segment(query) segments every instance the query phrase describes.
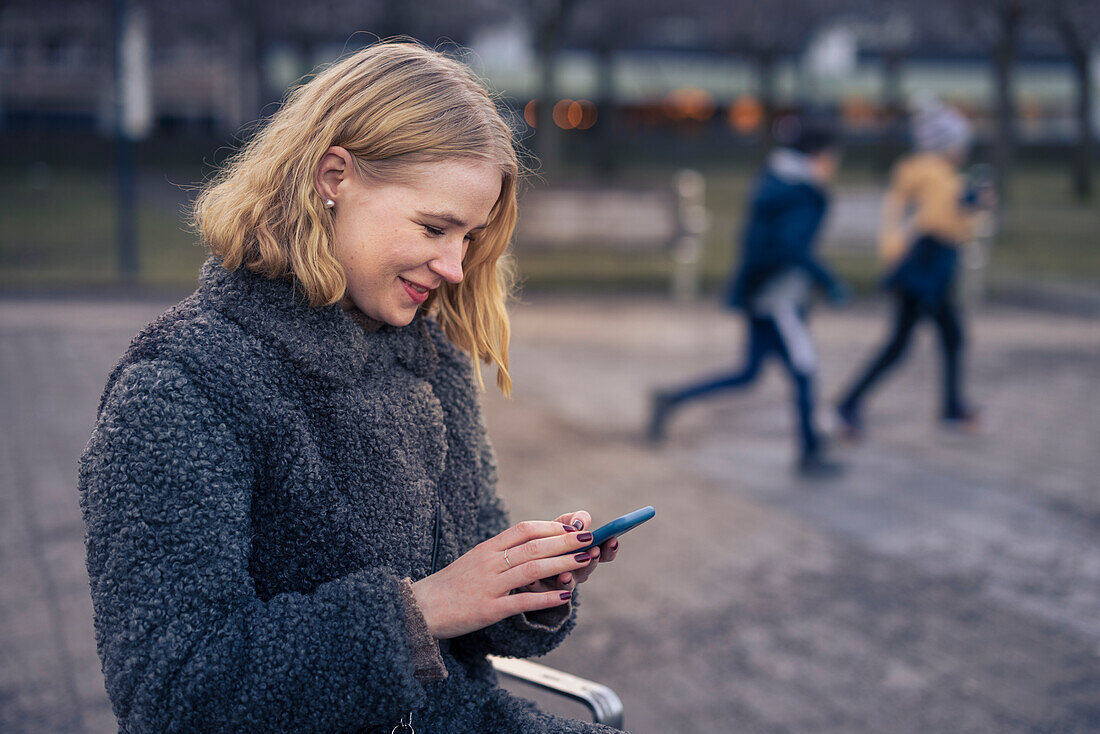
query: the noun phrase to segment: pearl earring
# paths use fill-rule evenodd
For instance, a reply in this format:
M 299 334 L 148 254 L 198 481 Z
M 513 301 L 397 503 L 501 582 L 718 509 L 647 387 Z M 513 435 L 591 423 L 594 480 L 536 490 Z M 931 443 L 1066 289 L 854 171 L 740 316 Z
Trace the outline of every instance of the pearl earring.
M 325 198 L 324 205 L 325 207 L 330 209 L 334 207 L 335 205 L 335 201 L 330 198 L 326 199 Z

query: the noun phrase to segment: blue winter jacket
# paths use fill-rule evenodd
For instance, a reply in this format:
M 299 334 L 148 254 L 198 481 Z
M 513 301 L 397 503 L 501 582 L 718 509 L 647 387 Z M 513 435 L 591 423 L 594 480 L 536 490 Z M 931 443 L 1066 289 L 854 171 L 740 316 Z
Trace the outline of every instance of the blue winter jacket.
M 838 286 L 838 281 L 828 268 L 816 258 L 813 249 L 826 212 L 828 203 L 825 193 L 818 187 L 808 182 L 784 179 L 767 168 L 758 178 L 750 201 L 749 212 L 742 239 L 742 248 L 739 266 L 726 292 L 726 305 L 751 311 L 753 299 L 771 279 L 792 269 L 801 269 L 820 287 L 830 289 Z

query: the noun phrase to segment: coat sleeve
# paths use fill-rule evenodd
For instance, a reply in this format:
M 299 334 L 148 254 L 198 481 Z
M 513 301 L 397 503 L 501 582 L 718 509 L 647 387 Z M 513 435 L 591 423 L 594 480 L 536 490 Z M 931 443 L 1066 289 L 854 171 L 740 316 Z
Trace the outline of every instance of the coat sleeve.
M 575 622 L 578 594 L 575 589 L 572 601 L 555 608 L 512 616 L 490 626 L 456 639 L 451 643 L 476 654 L 492 654 L 514 657 L 530 657 L 546 654 L 559 645 L 573 628 Z M 496 493 L 497 476 L 495 455 L 487 436 L 483 431 L 480 452 L 480 459 L 482 480 L 479 501 L 479 542 L 493 537 L 509 527 L 508 517 L 502 502 Z
M 783 253 L 783 258 L 806 272 L 819 287 L 829 289 L 836 287 L 839 282 L 830 269 L 815 256 L 813 246 L 821 228 L 827 208 L 826 201 L 822 198 L 811 202 L 806 202 L 795 208 L 786 216 L 778 218 L 776 229 L 777 251 Z
M 249 571 L 253 469 L 223 405 L 213 404 L 179 368 L 147 361 L 126 368 L 106 395 L 96 428 L 82 458 L 79 482 L 98 646 L 108 691 L 124 731 L 334 731 L 358 728 L 365 721 L 397 721 L 401 713 L 422 704 L 425 690 L 414 678 L 412 645 L 405 630 L 405 613 L 397 575 L 386 570 L 367 570 L 319 585 L 309 593 L 287 593 L 263 600 L 256 595 Z

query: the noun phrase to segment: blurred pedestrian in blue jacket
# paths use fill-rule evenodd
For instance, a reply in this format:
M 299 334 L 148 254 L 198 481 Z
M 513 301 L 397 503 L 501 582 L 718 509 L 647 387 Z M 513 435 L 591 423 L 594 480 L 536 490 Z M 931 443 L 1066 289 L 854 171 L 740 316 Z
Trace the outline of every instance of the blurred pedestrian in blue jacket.
M 832 132 L 820 127 L 805 127 L 788 146 L 775 148 L 755 185 L 744 235 L 740 264 L 726 294 L 726 306 L 743 310 L 748 321 L 747 355 L 741 369 L 672 390 L 661 390 L 654 393 L 647 437 L 656 444 L 664 439 L 669 419 L 680 405 L 714 393 L 744 387 L 754 382 L 766 357 L 775 356 L 785 366 L 794 386 L 798 419 L 799 473 L 813 477 L 835 474 L 839 466 L 825 458 L 822 440 L 815 426 L 813 386 L 817 356 L 806 325 L 812 289 L 817 285 L 835 302 L 847 301 L 847 287 L 815 256 L 814 247 L 828 208 L 827 187 L 834 177 L 839 163 L 839 152 Z

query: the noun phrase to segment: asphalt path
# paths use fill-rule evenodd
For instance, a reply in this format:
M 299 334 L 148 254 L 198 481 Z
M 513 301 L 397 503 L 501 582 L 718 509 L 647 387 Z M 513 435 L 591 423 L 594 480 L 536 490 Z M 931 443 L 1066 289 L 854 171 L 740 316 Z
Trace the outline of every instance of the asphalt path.
M 623 553 L 580 590 L 581 620 L 574 634 L 543 662 L 611 685 L 625 702 L 627 727 L 634 732 L 1092 732 L 1100 730 L 1100 375 L 1100 328 L 1092 317 L 1002 306 L 971 314 L 968 385 L 986 420 L 977 436 L 946 433 L 934 422 L 938 369 L 933 335 L 922 332 L 906 363 L 868 404 L 869 438 L 859 446 L 833 449 L 848 471 L 833 481 L 806 483 L 790 471 L 794 452 L 788 385 L 774 367 L 752 390 L 689 406 L 672 421 L 668 443 L 655 450 L 641 440 L 649 390 L 726 368 L 738 360 L 742 330 L 736 318 L 706 304 L 676 307 L 661 299 L 534 297 L 514 309 L 513 400 L 486 393 L 485 410 L 501 466 L 501 490 L 515 518 L 546 517 L 585 507 L 600 521 L 651 503 L 658 517 L 622 539 Z M 102 381 L 134 332 L 169 304 L 164 300 L 54 300 L 0 299 L 0 730 L 7 732 L 104 732 L 116 730 L 95 653 L 75 486 L 75 461 L 91 429 Z M 845 312 L 820 312 L 812 323 L 821 358 L 820 400 L 826 405 L 884 333 L 885 304 L 870 301 Z

